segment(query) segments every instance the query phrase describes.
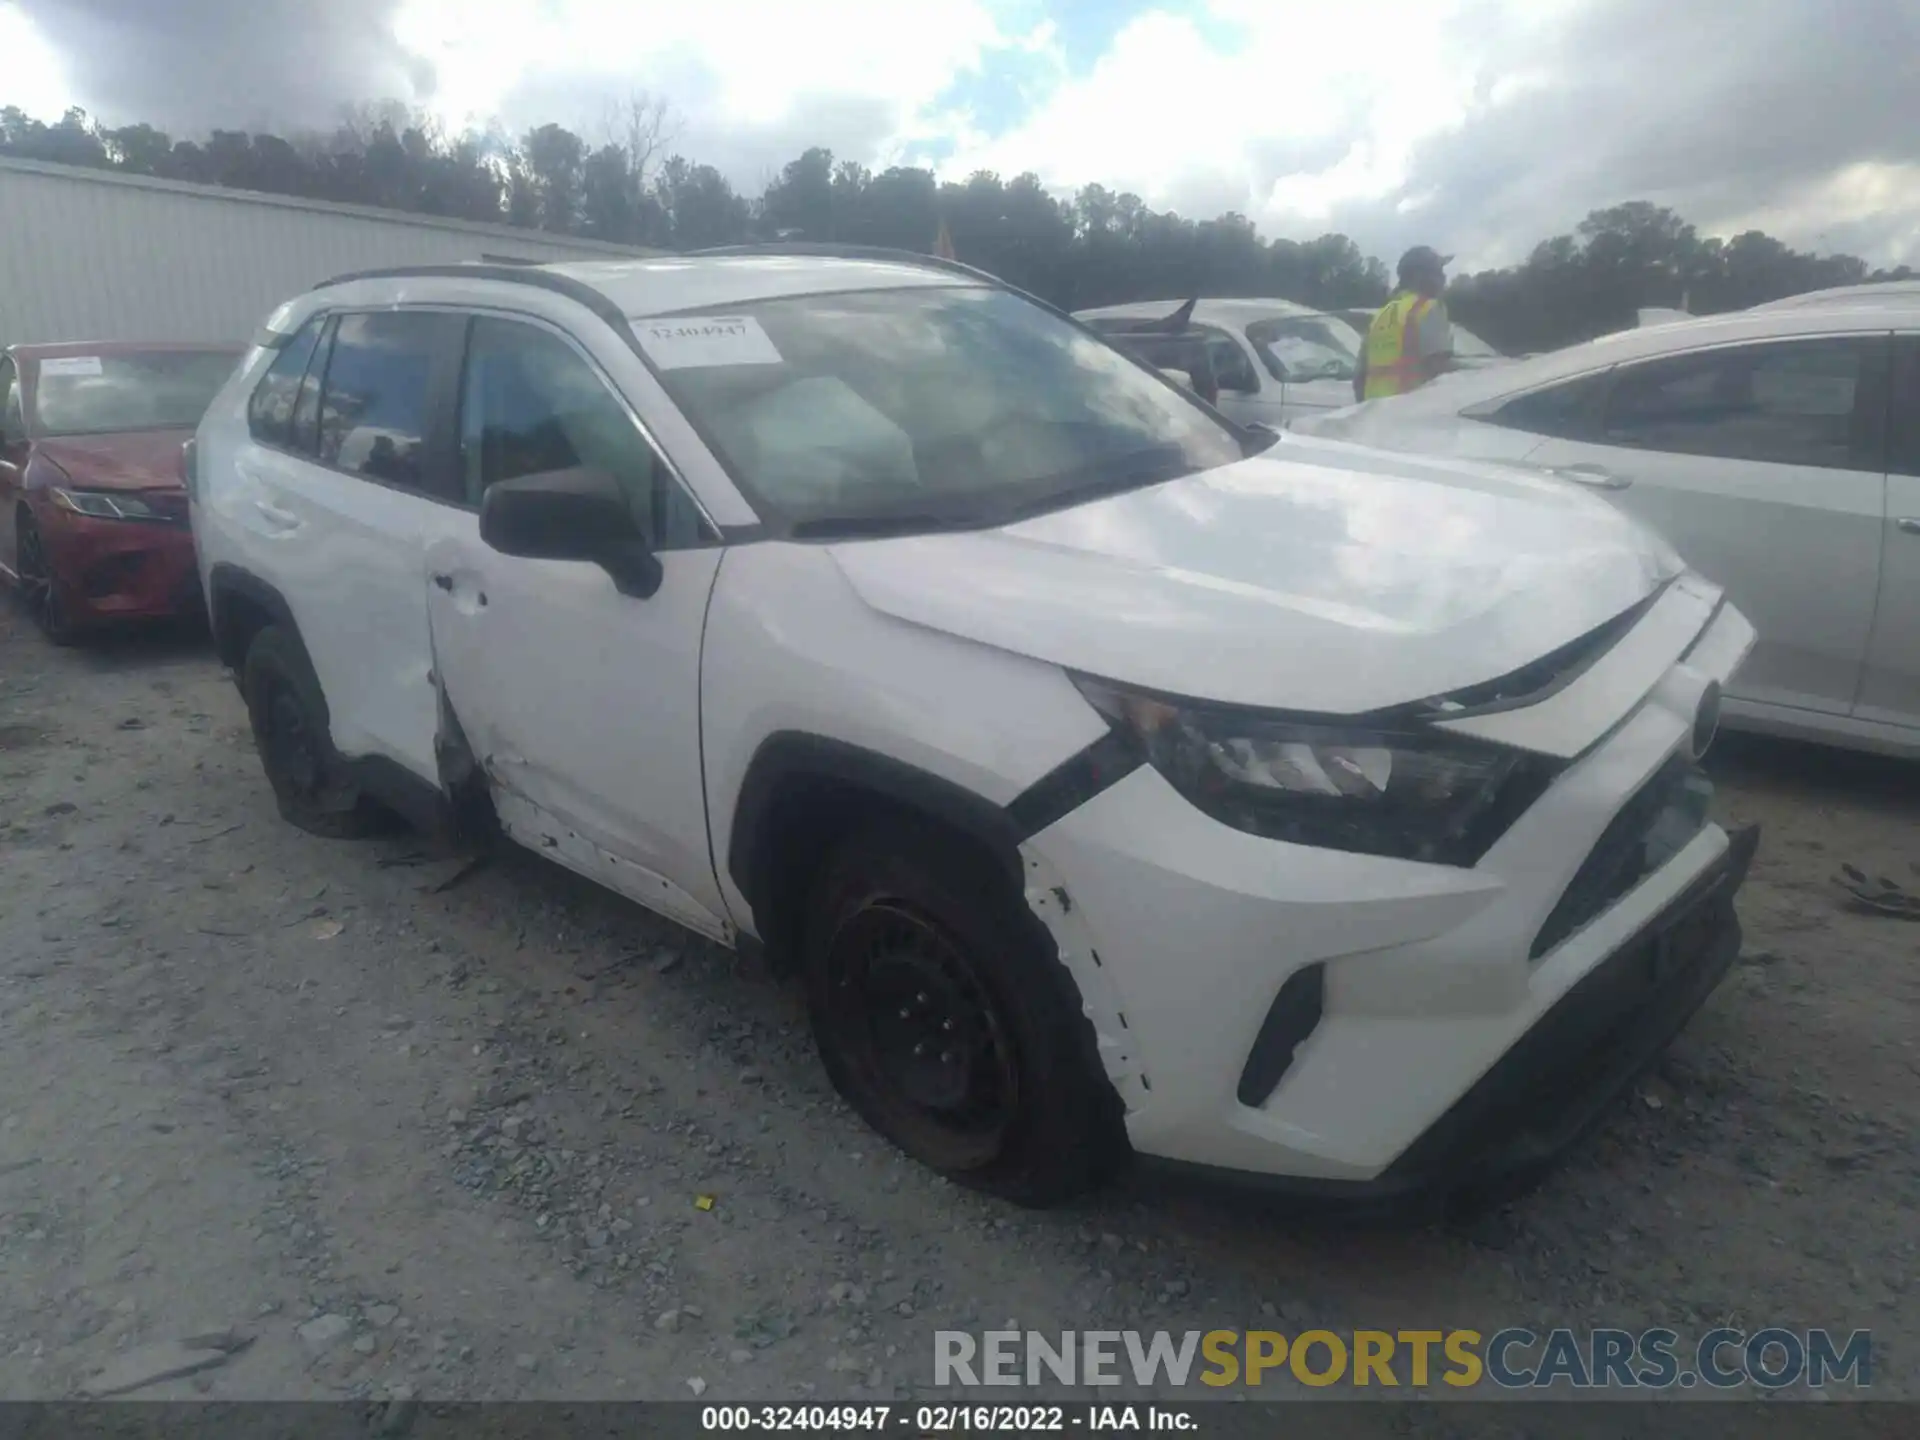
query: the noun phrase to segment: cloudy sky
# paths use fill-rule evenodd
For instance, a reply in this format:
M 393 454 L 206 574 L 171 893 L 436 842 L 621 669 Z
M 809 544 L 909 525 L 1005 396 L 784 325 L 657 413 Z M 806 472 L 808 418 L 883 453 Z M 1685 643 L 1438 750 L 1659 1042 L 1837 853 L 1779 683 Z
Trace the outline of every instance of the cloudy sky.
M 564 123 L 593 136 L 616 99 L 642 90 L 670 98 L 681 119 L 678 149 L 715 164 L 751 193 L 807 144 L 873 164 L 924 163 L 956 179 L 977 168 L 1034 172 L 1063 191 L 1094 180 L 1195 216 L 1239 209 L 1271 236 L 1344 231 L 1378 255 L 1427 241 L 1473 265 L 1507 263 L 1596 207 L 1638 197 L 1672 205 L 1710 234 L 1757 226 L 1799 245 L 1920 264 L 1920 0 L 988 0 L 263 0 L 0 0 L 0 100 L 51 117 L 75 102 L 112 124 L 143 118 L 182 134 L 215 126 L 286 129 L 331 126 L 349 103 L 392 98 L 429 108 L 451 125 Z

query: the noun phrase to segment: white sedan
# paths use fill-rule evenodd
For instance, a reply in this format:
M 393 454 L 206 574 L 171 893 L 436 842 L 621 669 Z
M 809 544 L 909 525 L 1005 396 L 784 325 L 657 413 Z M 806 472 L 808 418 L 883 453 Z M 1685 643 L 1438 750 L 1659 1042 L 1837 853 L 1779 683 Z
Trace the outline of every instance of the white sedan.
M 1300 419 L 1297 431 L 1382 449 L 1517 464 L 1590 487 L 1657 528 L 1694 566 L 1721 584 L 1759 630 L 1759 644 L 1728 696 L 1727 719 L 1743 727 L 1901 755 L 1920 755 L 1920 461 L 1920 296 L 1895 292 L 1877 306 L 1841 299 L 1640 328 L 1498 368 L 1449 375 L 1412 394 Z

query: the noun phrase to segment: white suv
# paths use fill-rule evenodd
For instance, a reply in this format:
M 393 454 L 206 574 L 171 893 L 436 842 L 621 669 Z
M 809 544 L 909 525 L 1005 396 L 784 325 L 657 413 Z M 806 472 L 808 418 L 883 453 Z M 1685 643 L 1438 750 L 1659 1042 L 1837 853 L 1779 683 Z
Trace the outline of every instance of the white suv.
M 220 653 L 239 678 L 282 814 L 317 834 L 354 834 L 380 807 L 453 832 L 502 833 L 705 935 L 799 971 L 830 1078 L 877 1131 L 953 1178 L 1032 1204 L 1070 1195 L 1131 1154 L 1260 1176 L 1302 1195 L 1393 1200 L 1527 1178 L 1660 1050 L 1727 970 L 1740 941 L 1731 903 L 1755 844 L 1709 824 L 1696 758 L 1712 737 L 1719 688 L 1753 641 L 1747 622 L 1656 538 L 1594 497 L 1552 481 L 1244 431 L 1065 316 L 962 266 L 902 254 L 795 249 L 536 268 L 457 266 L 343 277 L 279 308 L 199 429 L 188 466 L 201 571 Z

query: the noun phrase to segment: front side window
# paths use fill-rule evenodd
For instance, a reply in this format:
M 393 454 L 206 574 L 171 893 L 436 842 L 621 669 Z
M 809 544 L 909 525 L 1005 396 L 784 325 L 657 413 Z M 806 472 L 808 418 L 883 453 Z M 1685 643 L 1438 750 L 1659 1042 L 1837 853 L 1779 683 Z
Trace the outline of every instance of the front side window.
M 326 368 L 317 419 L 317 456 L 324 463 L 380 482 L 418 490 L 426 489 L 425 465 L 427 412 L 434 352 L 442 316 L 401 311 L 343 315 L 338 322 Z
M 1572 439 L 1586 435 L 1597 421 L 1597 409 L 1611 371 L 1604 369 L 1518 396 L 1485 413 L 1470 413 L 1470 417 L 1509 428 L 1549 437 Z
M 1249 324 L 1246 334 L 1270 374 L 1283 382 L 1300 383 L 1317 380 L 1352 381 L 1359 357 L 1359 338 L 1350 325 L 1337 316 L 1308 316 L 1269 318 Z
M 256 387 L 249 401 L 248 420 L 250 434 L 256 442 L 278 448 L 296 448 L 293 438 L 294 414 L 304 376 L 308 374 L 325 319 L 323 315 L 308 320 L 281 349 Z
M 34 429 L 46 436 L 76 436 L 158 430 L 190 430 L 196 427 L 214 397 L 235 369 L 237 353 L 225 351 L 156 350 L 41 358 L 34 399 Z
M 1738 346 L 1623 367 L 1608 399 L 1599 438 L 1605 443 L 1667 452 L 1838 469 L 1879 469 L 1879 387 L 1869 383 L 1876 341 L 1848 338 Z
M 1205 410 L 1078 327 L 1020 297 L 989 287 L 955 286 L 789 297 L 730 308 L 724 315 L 659 317 L 635 322 L 636 335 L 666 389 L 764 515 L 816 533 L 892 520 L 902 528 L 992 524 L 1077 502 L 1099 492 L 1133 488 L 1231 463 L 1244 455 L 1241 438 Z
M 580 467 L 602 470 L 619 482 L 646 537 L 655 548 L 683 547 L 706 538 L 699 511 L 593 367 L 563 339 L 539 327 L 482 317 L 473 323 L 463 386 L 460 447 L 465 498 L 477 507 L 488 485 L 526 475 Z
M 1244 350 L 1230 336 L 1206 326 L 1199 330 L 1213 374 L 1220 389 L 1243 394 L 1259 394 L 1260 382 Z

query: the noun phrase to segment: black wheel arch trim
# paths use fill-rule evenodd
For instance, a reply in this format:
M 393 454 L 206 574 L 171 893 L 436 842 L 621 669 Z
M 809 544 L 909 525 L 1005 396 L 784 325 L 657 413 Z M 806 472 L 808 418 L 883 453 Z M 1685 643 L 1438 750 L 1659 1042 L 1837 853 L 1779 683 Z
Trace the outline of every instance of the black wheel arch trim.
M 940 821 L 977 841 L 1022 891 L 1025 885 L 1020 845 L 1139 766 L 1145 760 L 1131 740 L 1109 731 L 1041 777 L 1007 805 L 998 805 L 959 784 L 913 764 L 858 745 L 802 731 L 776 731 L 762 740 L 747 768 L 735 802 L 725 861 L 729 877 L 753 910 L 757 926 L 768 924 L 778 865 L 775 827 L 770 823 L 778 797 L 787 783 L 798 780 L 846 784 Z
M 1033 783 L 1006 807 L 1023 841 L 1056 823 L 1146 763 L 1146 753 L 1135 736 L 1113 727 Z
M 245 655 L 229 655 L 225 635 L 226 606 L 232 598 L 240 598 L 258 606 L 287 628 L 304 645 L 304 640 L 290 605 L 278 589 L 251 572 L 228 562 L 216 562 L 211 568 L 209 576 L 209 624 L 219 658 L 237 673 L 245 661 Z
M 776 858 L 772 852 L 775 835 L 769 822 L 783 785 L 794 780 L 841 782 L 873 792 L 881 797 L 931 815 L 981 842 L 1016 880 L 1021 872 L 1018 850 L 1022 837 L 1007 811 L 962 786 L 912 764 L 864 747 L 801 731 L 777 731 L 764 738 L 748 765 L 734 805 L 726 861 L 732 881 L 755 909 L 768 894 Z
M 471 822 L 459 814 L 446 776 L 439 787 L 385 756 L 337 757 L 354 783 L 425 834 L 443 837 L 461 837 L 471 832 Z M 245 664 L 245 654 L 229 655 L 224 629 L 224 606 L 236 596 L 260 607 L 275 623 L 284 626 L 304 649 L 305 641 L 290 605 L 279 589 L 248 570 L 228 562 L 217 562 L 209 571 L 210 624 L 219 656 L 238 673 Z M 448 721 L 458 724 L 442 691 L 441 741 L 445 741 Z M 323 692 L 319 698 L 323 709 L 327 703 Z

